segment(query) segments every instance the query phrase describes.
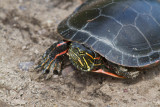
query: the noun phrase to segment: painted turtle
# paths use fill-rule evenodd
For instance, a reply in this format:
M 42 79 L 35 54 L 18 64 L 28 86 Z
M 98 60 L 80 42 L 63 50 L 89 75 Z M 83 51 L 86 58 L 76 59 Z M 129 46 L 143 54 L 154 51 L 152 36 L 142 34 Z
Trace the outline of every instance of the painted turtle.
M 58 28 L 58 32 L 63 39 L 62 41 L 53 44 L 45 53 L 42 58 L 42 63 L 36 68 L 41 68 L 45 73 L 49 71 L 61 71 L 61 65 L 65 56 L 68 55 L 71 62 L 76 68 L 82 71 L 90 71 L 109 75 L 120 78 L 131 78 L 136 77 L 139 73 L 139 71 L 132 72 L 132 69 L 130 72 L 130 68 L 136 68 L 145 67 L 155 63 L 159 62 L 160 58 L 160 1 L 156 0 L 88 0 L 79 7 L 68 17 L 59 24 Z

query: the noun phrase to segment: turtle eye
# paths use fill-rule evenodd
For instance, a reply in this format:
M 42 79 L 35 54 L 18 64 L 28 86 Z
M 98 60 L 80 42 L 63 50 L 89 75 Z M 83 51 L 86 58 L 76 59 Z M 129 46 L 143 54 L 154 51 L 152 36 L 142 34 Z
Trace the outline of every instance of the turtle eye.
M 84 51 L 80 51 L 80 54 L 86 54 L 86 52 Z

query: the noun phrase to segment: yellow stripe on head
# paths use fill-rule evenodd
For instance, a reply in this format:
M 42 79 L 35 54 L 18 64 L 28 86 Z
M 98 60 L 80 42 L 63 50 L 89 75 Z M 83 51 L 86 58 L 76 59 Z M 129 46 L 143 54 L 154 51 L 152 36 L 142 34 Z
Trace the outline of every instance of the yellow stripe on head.
M 83 57 L 85 63 L 88 69 L 87 71 L 90 71 L 90 67 L 87 62 L 85 58 Z

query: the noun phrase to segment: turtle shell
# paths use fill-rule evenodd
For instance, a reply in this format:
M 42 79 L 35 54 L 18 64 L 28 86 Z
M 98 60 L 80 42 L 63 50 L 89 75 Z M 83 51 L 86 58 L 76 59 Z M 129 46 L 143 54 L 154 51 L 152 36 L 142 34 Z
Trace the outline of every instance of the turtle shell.
M 74 11 L 70 16 L 60 23 L 58 27 L 58 31 L 62 37 L 66 40 L 78 42 L 86 46 L 99 54 L 104 57 L 108 60 L 116 64 L 129 67 L 143 67 L 154 63 L 160 60 L 160 0 L 89 0 L 83 4 Z

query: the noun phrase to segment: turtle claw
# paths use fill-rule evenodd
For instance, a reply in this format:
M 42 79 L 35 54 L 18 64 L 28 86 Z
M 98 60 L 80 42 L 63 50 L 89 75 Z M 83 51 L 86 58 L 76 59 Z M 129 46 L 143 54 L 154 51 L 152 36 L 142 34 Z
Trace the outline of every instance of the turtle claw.
M 55 59 L 49 60 L 50 59 L 45 59 L 43 62 L 36 67 L 35 68 L 35 69 L 39 69 L 42 70 L 42 74 L 49 74 L 51 72 L 55 74 L 60 74 L 61 72 L 61 68 L 62 62 L 59 60 L 57 59 L 53 60 Z
M 51 64 L 50 68 L 49 69 L 50 73 L 52 70 L 53 74 L 57 74 L 60 75 L 61 73 L 61 68 L 62 62 L 57 60 L 55 60 L 55 62 Z
M 51 64 L 51 61 L 49 61 L 45 63 L 44 62 L 46 61 L 44 61 L 35 68 L 36 69 L 39 71 L 42 71 L 38 78 L 41 79 L 45 79 L 46 80 L 50 79 L 53 75 L 53 74 L 57 74 L 55 73 L 59 74 L 56 72 L 57 66 L 56 66 L 58 62 L 59 64 L 59 62 L 55 60 L 54 62 L 53 60 Z M 61 69 L 60 67 L 59 69 Z

